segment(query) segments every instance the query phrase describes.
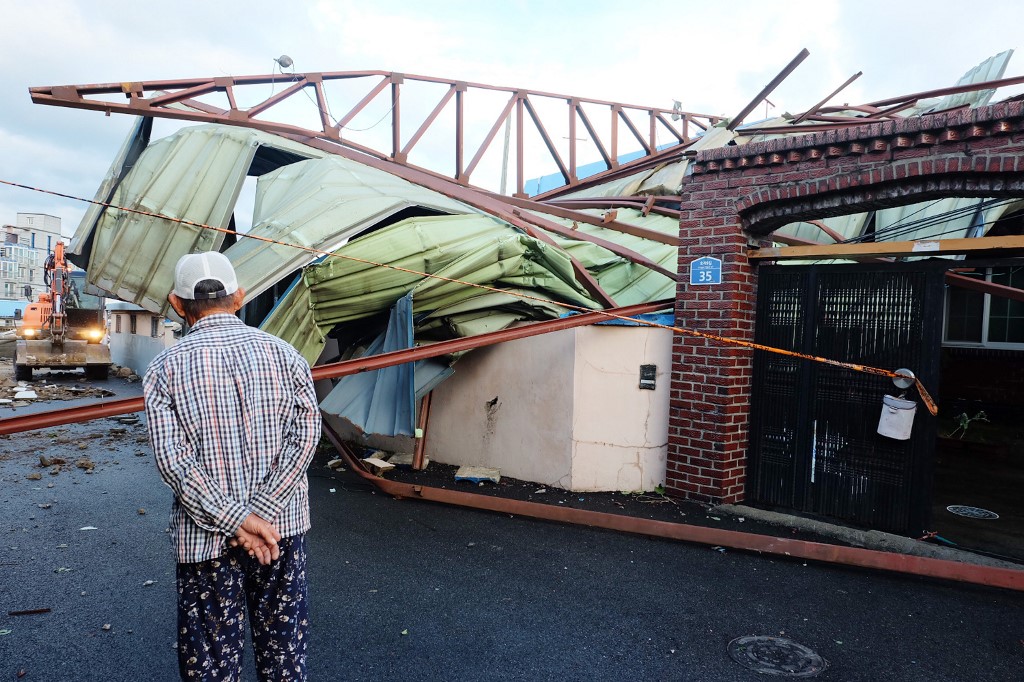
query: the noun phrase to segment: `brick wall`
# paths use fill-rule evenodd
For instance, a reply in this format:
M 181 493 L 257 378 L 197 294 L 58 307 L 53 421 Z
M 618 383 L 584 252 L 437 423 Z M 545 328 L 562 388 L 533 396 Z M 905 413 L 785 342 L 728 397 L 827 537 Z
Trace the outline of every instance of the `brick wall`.
M 1024 196 L 1024 103 L 1010 102 L 982 108 L 875 124 L 736 147 L 707 150 L 693 158 L 693 173 L 683 182 L 676 320 L 680 328 L 741 340 L 752 340 L 755 318 L 756 270 L 744 254 L 747 244 L 788 223 L 852 213 L 949 196 Z M 679 333 L 674 340 L 666 488 L 674 494 L 707 502 L 739 502 L 744 496 L 752 370 L 751 351 Z M 704 255 L 723 260 L 722 285 L 689 286 L 689 263 Z

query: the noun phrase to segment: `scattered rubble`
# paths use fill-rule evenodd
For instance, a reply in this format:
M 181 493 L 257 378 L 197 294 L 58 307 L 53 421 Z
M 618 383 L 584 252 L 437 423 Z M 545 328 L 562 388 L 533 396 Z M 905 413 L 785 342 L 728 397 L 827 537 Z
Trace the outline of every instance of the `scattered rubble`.
M 378 476 L 382 476 L 387 472 L 396 469 L 394 465 L 377 457 L 371 456 L 361 460 L 371 472 Z
M 495 483 L 499 483 L 501 478 L 500 470 L 496 468 L 467 466 L 462 466 L 456 472 L 454 477 L 456 481 L 468 481 L 476 483 L 490 482 Z

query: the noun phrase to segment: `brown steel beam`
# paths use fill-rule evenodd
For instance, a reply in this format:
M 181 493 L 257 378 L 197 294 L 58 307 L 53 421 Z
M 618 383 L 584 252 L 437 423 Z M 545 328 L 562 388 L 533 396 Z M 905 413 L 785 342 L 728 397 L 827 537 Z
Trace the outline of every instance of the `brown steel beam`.
M 429 411 L 431 403 L 432 391 L 425 394 L 421 400 L 418 421 L 418 431 L 413 456 L 412 465 L 412 469 L 418 471 L 424 469 L 424 457 L 429 419 Z
M 795 559 L 802 559 L 996 587 L 1019 591 L 1024 590 L 1024 571 L 895 553 L 806 541 L 620 515 L 425 486 L 389 480 L 370 474 L 329 425 L 324 424 L 324 433 L 356 474 L 382 491 L 398 499 L 417 499 L 518 516 L 606 529 Z
M 523 103 L 522 99 L 518 99 L 516 105 L 516 174 L 517 178 L 516 185 L 517 188 L 516 195 L 526 197 L 525 186 L 525 140 Z
M 747 258 L 754 260 L 821 259 L 834 258 L 881 257 L 921 257 L 989 251 L 1017 250 L 1024 249 L 1024 236 L 1020 235 L 1005 236 L 933 240 L 873 242 L 775 248 L 753 249 L 746 251 Z
M 411 150 L 433 123 L 444 108 L 456 93 L 457 87 L 454 83 L 441 99 L 407 143 L 401 152 L 403 157 L 407 157 Z
M 794 120 L 792 124 L 797 124 L 801 122 L 808 116 L 814 114 L 830 100 L 836 95 L 847 87 L 861 76 L 862 72 L 859 71 L 848 79 L 841 85 Z
M 689 124 L 704 129 L 721 119 L 715 116 L 566 96 L 545 92 L 494 86 L 380 71 L 293 74 L 288 88 L 248 110 L 238 109 L 235 98 L 235 88 L 282 82 L 281 75 L 247 76 L 29 88 L 34 103 L 98 110 L 108 114 L 115 112 L 250 127 L 281 135 L 292 135 L 329 141 L 374 157 L 417 168 L 407 163 L 409 151 L 434 122 L 443 107 L 439 105 L 401 151 L 396 151 L 395 139 L 401 132 L 401 104 L 392 99 L 398 114 L 392 114 L 392 138 L 388 151 L 371 149 L 343 138 L 343 128 L 391 83 L 394 92 L 396 79 L 446 85 L 456 93 L 455 179 L 467 185 L 475 165 L 467 171 L 464 153 L 466 113 L 464 96 L 468 87 L 507 93 L 518 99 L 520 108 L 525 98 L 556 98 L 566 103 L 571 116 L 579 115 L 608 168 L 618 167 L 618 116 L 632 126 L 626 111 L 638 111 L 658 119 L 678 138 L 687 139 Z M 310 86 L 315 85 L 321 130 L 310 130 L 286 123 L 255 118 L 257 114 Z M 331 80 L 350 80 L 375 77 L 382 80 L 333 126 L 331 122 L 324 83 Z M 584 111 L 583 104 L 612 106 L 613 153 L 609 153 Z M 176 109 L 170 105 L 210 92 L 225 92 L 229 108 L 218 111 L 206 104 L 191 111 Z M 523 140 L 519 137 L 515 164 L 521 169 L 524 159 Z M 672 113 L 680 115 L 682 134 L 665 118 Z M 130 96 L 127 102 L 97 98 L 114 94 Z M 448 175 L 419 167 L 420 171 L 443 177 Z M 645 149 L 655 150 L 634 130 Z M 525 179 L 517 185 L 517 194 L 523 196 Z M 556 153 L 550 152 L 553 161 L 564 168 Z M 567 169 L 570 182 L 576 177 L 574 169 Z M 539 125 L 544 126 L 542 118 L 537 114 Z M 488 142 L 479 151 L 487 150 Z
M 657 114 L 657 118 L 669 132 L 675 136 L 679 143 L 685 143 L 689 141 L 689 136 L 686 132 L 686 123 L 685 118 L 682 128 L 684 134 L 679 134 L 669 123 L 662 114 Z M 656 149 L 656 145 L 652 143 L 652 149 Z
M 459 178 L 460 182 L 467 182 L 474 171 L 502 125 L 510 113 L 512 108 L 520 99 L 519 94 L 517 93 L 512 95 L 497 118 L 482 142 L 477 151 L 463 175 Z
M 304 78 L 300 78 L 287 88 L 273 95 L 262 102 L 249 108 L 244 111 L 246 117 L 251 119 L 303 89 L 309 84 Z
M 754 127 L 744 128 L 735 131 L 740 135 L 747 136 L 767 134 L 807 134 L 819 132 L 827 132 L 844 127 L 852 127 L 869 125 L 879 121 L 863 118 L 852 118 L 846 123 L 838 121 L 829 123 L 792 125 L 788 124 L 777 126 Z
M 517 209 L 513 209 L 513 214 L 547 231 L 553 232 L 569 239 L 592 243 L 605 249 L 632 262 L 662 274 L 674 281 L 678 281 L 677 273 L 667 269 L 639 253 L 615 243 L 556 223 Z
M 456 181 L 463 176 L 465 147 L 465 99 L 466 91 L 463 89 L 456 89 L 456 137 L 455 150 L 456 160 L 454 177 Z
M 644 150 L 645 154 L 649 155 L 654 152 L 654 148 L 648 145 L 643 136 L 630 119 L 620 107 L 617 111 L 619 117 L 625 124 L 634 137 Z
M 338 121 L 336 128 L 340 131 L 350 122 L 386 87 L 390 84 L 391 80 L 390 75 L 385 75 L 379 83 L 359 102 L 346 114 Z
M 577 120 L 576 109 L 579 103 L 575 100 L 570 100 L 568 113 L 569 115 L 568 125 L 569 143 L 569 162 L 570 178 L 568 184 L 573 185 L 578 181 L 577 172 Z
M 916 101 L 949 95 L 991 89 L 1024 83 L 1024 76 L 1013 77 L 944 88 L 891 98 L 868 103 L 869 106 L 882 107 L 907 102 L 912 100 Z
M 830 237 L 837 243 L 844 242 L 847 238 L 827 226 L 823 221 L 817 220 L 808 220 L 807 223 L 816 227 Z
M 951 272 L 945 274 L 945 282 L 950 285 L 1016 301 L 1024 302 L 1024 290 L 995 283 L 986 280 L 969 277 Z
M 753 109 L 757 106 L 786 79 L 809 54 L 809 52 L 805 47 L 777 76 L 756 95 L 754 99 L 735 116 L 727 126 L 728 130 L 733 131 Z
M 681 243 L 677 234 L 668 234 L 618 221 L 603 222 L 600 218 L 569 208 L 562 207 L 548 203 L 544 203 L 515 197 L 501 197 L 506 203 L 533 211 L 609 229 L 626 234 L 669 245 L 677 246 Z M 639 202 L 633 202 L 640 207 Z
M 596 130 L 583 109 L 581 105 L 577 104 L 575 110 L 584 126 L 588 132 L 598 151 L 605 163 L 606 167 L 610 169 L 613 166 L 611 157 L 609 153 L 605 148 Z
M 555 207 L 562 207 L 568 209 L 605 208 L 633 208 L 663 216 L 679 218 L 681 213 L 678 209 L 674 209 L 663 206 L 659 206 L 657 202 L 663 198 L 653 195 L 638 195 L 629 197 L 602 197 L 580 198 L 549 199 L 542 201 L 535 200 L 538 205 L 548 208 Z M 652 198 L 655 203 L 648 208 L 648 203 Z M 679 197 L 673 202 L 668 203 L 679 203 Z
M 550 155 L 555 162 L 567 185 L 571 184 L 572 178 L 562 159 L 528 96 L 523 98 L 523 103 L 543 141 Z
M 401 151 L 401 95 L 400 91 L 403 80 L 400 74 L 395 74 L 391 80 L 391 99 L 392 103 L 390 115 L 392 122 L 392 151 L 391 156 L 393 160 L 400 162 L 399 159 Z
M 489 333 L 440 342 L 409 349 L 314 367 L 312 373 L 314 380 L 329 379 L 455 353 L 546 333 L 594 324 L 610 319 L 624 318 L 673 308 L 675 300 L 662 300 L 539 322 Z M 0 435 L 4 435 L 135 412 L 144 409 L 142 397 L 100 402 L 88 405 L 0 419 Z

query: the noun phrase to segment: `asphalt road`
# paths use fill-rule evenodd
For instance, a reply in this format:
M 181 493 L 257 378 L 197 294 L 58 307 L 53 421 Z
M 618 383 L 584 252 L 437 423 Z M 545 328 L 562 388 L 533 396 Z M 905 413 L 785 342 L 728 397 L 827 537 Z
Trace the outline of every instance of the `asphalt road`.
M 313 680 L 772 680 L 741 667 L 726 654 L 729 641 L 744 635 L 779 635 L 809 647 L 829 661 L 819 680 L 1020 680 L 1024 672 L 1024 594 L 761 556 L 386 497 L 372 492 L 355 479 L 326 469 L 321 459 L 310 471 L 313 524 L 310 541 L 313 638 L 309 671 Z M 173 557 L 165 531 L 171 493 L 157 478 L 143 426 L 107 420 L 16 435 L 0 443 L 0 680 L 175 681 Z M 56 475 L 39 466 L 39 455 L 68 461 Z M 112 379 L 119 397 L 139 394 L 139 385 Z M 84 455 L 96 465 L 90 474 L 73 464 Z M 8 611 L 50 609 L 46 614 L 11 616 Z M 70 404 L 52 402 L 34 409 L 53 409 Z

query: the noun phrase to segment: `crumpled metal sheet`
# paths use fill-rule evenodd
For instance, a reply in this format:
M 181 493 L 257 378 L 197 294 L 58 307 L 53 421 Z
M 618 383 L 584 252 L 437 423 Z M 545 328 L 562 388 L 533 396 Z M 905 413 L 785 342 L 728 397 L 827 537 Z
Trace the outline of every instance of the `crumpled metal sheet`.
M 111 204 L 155 214 L 151 216 L 112 208 L 105 209 L 94 226 L 84 220 L 75 238 L 75 244 L 91 243 L 87 269 L 89 282 L 122 300 L 133 302 L 150 311 L 167 314 L 166 295 L 172 288 L 174 266 L 180 256 L 192 252 L 219 250 L 225 238 L 224 233 L 168 219 L 161 216 L 228 229 L 244 179 L 260 147 L 270 146 L 300 158 L 323 155 L 317 151 L 275 136 L 248 129 L 206 125 L 187 128 L 153 143 L 146 148 L 113 193 Z
M 503 327 L 515 320 L 556 318 L 563 308 L 544 301 L 552 299 L 591 309 L 600 307 L 576 280 L 569 257 L 560 250 L 524 234 L 499 220 L 478 215 L 412 218 L 381 229 L 344 246 L 334 255 L 304 269 L 301 281 L 282 298 L 260 327 L 292 344 L 312 363 L 320 355 L 326 335 L 337 325 L 375 316 L 412 291 L 417 315 L 433 316 L 431 327 L 443 338 L 477 332 L 472 320 L 501 315 Z M 296 307 L 309 309 L 316 328 L 296 325 Z M 491 291 L 468 287 L 466 282 L 500 289 Z M 515 293 L 529 294 L 539 300 L 524 300 Z M 447 310 L 442 319 L 437 312 Z M 421 273 L 439 276 L 425 278 Z
M 224 253 L 234 264 L 240 285 L 247 289 L 247 298 L 251 298 L 320 256 L 319 250 L 334 251 L 352 238 L 407 209 L 417 207 L 424 213 L 466 214 L 477 212 L 466 205 L 390 174 L 338 156 L 291 163 L 258 179 L 253 228 L 245 234 L 286 243 L 278 244 L 251 238 L 241 238 Z M 313 249 L 309 251 L 295 248 L 292 244 Z

